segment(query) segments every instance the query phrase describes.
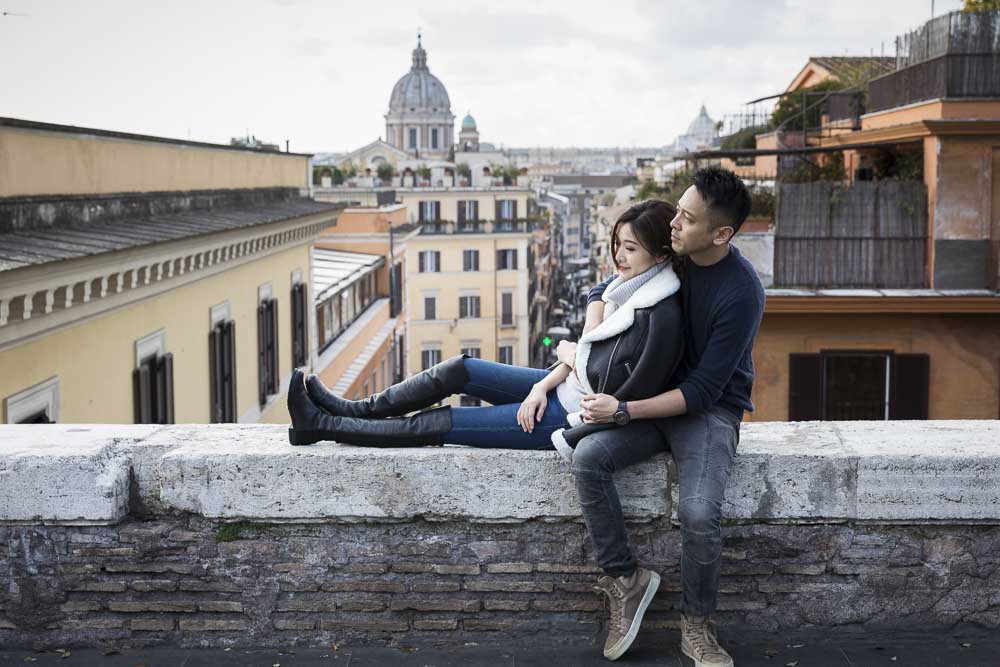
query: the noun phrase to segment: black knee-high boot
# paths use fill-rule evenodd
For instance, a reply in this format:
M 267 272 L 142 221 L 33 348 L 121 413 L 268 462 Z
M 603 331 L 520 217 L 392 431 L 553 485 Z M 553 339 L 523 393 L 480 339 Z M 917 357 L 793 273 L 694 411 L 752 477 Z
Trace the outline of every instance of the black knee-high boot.
M 306 392 L 303 372 L 296 368 L 292 374 L 287 397 L 287 403 L 291 420 L 289 438 L 291 445 L 306 445 L 325 440 L 332 440 L 347 444 L 381 447 L 439 446 L 444 444 L 444 436 L 452 429 L 451 407 L 444 407 L 419 413 L 409 417 L 390 419 L 368 419 L 330 415 L 315 405 Z
M 317 375 L 311 374 L 305 379 L 308 393 L 315 403 L 332 415 L 350 417 L 377 418 L 399 416 L 430 406 L 452 395 L 460 393 L 469 380 L 469 375 L 464 365 L 464 360 L 468 355 L 463 354 L 451 358 L 385 389 L 381 392 L 361 400 L 349 400 L 338 396 L 327 389 Z

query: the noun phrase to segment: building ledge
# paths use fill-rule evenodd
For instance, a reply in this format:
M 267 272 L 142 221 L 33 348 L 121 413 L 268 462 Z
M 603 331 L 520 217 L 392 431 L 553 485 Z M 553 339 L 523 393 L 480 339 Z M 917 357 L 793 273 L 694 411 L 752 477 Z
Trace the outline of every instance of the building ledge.
M 464 447 L 396 449 L 363 448 L 329 443 L 297 448 L 288 445 L 285 427 L 266 425 L 62 425 L 0 426 L 0 523 L 115 524 L 131 514 L 185 512 L 215 519 L 250 519 L 267 522 L 393 522 L 419 519 L 481 522 L 578 521 L 580 517 L 571 471 L 555 452 L 484 450 Z M 727 490 L 724 516 L 735 521 L 837 523 L 859 521 L 918 523 L 939 521 L 1000 523 L 1000 421 L 909 421 L 905 422 L 821 422 L 744 424 L 737 462 Z M 621 502 L 630 521 L 651 521 L 669 516 L 677 490 L 667 453 L 619 473 Z

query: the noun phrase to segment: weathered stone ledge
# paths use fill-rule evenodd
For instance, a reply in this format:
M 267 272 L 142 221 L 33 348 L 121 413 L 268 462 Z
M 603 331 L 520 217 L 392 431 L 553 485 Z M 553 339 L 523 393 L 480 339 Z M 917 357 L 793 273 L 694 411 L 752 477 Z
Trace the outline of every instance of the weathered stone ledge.
M 451 520 L 500 523 L 533 520 L 575 521 L 580 519 L 571 473 L 556 453 L 444 448 L 389 449 L 361 448 L 328 443 L 299 448 L 288 446 L 285 427 L 265 425 L 194 425 L 190 426 L 66 425 L 0 427 L 0 523 L 63 524 L 116 524 L 131 514 L 189 513 L 212 519 L 249 519 L 266 522 Z M 1000 421 L 928 421 L 924 422 L 829 422 L 744 424 L 736 466 L 728 487 L 725 515 L 734 520 L 831 523 L 857 521 L 917 523 L 927 521 L 1000 523 Z M 622 504 L 631 521 L 652 521 L 668 515 L 677 491 L 671 459 L 665 454 L 619 474 Z

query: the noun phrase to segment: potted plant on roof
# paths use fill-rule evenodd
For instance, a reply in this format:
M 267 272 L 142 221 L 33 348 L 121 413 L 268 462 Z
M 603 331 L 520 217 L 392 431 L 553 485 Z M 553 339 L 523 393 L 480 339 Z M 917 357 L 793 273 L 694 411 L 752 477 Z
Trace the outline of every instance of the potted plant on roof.
M 392 164 L 385 162 L 378 164 L 376 171 L 376 174 L 381 183 L 386 184 L 390 184 L 395 175 L 395 171 Z
M 431 170 L 426 164 L 422 164 L 418 166 L 416 172 L 420 180 L 419 183 L 420 186 L 430 186 Z
M 457 165 L 456 170 L 459 177 L 459 185 L 462 187 L 469 187 L 471 180 L 471 169 L 468 163 L 463 162 Z

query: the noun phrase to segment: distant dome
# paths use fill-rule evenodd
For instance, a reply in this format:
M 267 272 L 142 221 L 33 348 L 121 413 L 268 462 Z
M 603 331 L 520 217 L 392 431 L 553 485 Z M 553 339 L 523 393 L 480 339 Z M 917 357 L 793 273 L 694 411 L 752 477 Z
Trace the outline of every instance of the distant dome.
M 412 63 L 411 70 L 397 81 L 392 91 L 389 107 L 389 112 L 430 111 L 445 111 L 450 112 L 450 99 L 444 86 L 441 81 L 431 74 L 427 66 L 427 55 L 418 38 L 418 44 L 412 53 Z
M 462 129 L 469 129 L 476 130 L 476 124 L 475 119 L 470 115 L 472 114 L 468 114 L 463 120 L 462 125 Z
M 715 123 L 711 117 L 707 113 L 706 107 L 702 104 L 699 114 L 690 124 L 686 133 L 687 135 L 697 137 L 700 139 L 709 139 L 715 136 L 716 132 Z

